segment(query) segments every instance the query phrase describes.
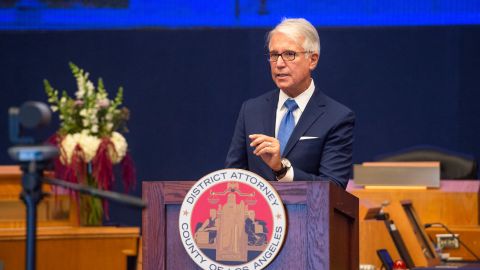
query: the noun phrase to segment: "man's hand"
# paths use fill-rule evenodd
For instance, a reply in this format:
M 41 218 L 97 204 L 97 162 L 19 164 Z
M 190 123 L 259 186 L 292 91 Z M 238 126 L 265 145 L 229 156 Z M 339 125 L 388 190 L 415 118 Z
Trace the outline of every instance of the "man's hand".
M 260 156 L 265 163 L 274 171 L 279 171 L 282 166 L 281 164 L 280 145 L 279 141 L 276 138 L 267 136 L 262 134 L 252 134 L 248 136 L 251 140 L 250 146 L 254 147 L 255 149 L 253 153 L 258 156 Z

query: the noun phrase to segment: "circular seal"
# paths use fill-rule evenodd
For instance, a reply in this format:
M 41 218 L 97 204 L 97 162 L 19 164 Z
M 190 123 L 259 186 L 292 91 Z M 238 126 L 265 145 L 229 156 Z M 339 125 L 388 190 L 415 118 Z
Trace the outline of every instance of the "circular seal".
M 233 270 L 262 269 L 272 262 L 279 252 L 283 243 L 286 233 L 286 216 L 283 202 L 274 188 L 265 180 L 257 174 L 242 169 L 226 169 L 213 172 L 203 177 L 194 184 L 185 197 L 180 210 L 179 223 L 180 238 L 186 251 L 194 262 L 203 269 L 214 270 L 221 269 L 225 270 L 229 269 Z

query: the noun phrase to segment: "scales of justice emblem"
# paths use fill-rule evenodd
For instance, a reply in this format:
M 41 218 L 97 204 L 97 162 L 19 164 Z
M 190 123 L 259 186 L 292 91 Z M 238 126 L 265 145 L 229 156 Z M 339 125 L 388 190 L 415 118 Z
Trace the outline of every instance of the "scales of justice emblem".
M 208 174 L 195 183 L 187 194 L 182 204 L 179 219 L 179 228 L 181 240 L 189 256 L 203 269 L 243 269 L 262 269 L 271 263 L 280 250 L 286 233 L 286 218 L 284 206 L 277 192 L 266 180 L 251 172 L 239 169 L 225 169 Z

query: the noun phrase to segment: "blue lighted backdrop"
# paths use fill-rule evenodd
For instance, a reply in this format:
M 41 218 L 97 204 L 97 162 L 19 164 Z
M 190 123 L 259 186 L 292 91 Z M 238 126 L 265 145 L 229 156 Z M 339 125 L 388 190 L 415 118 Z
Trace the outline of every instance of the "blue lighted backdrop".
M 332 0 L 315 1 L 309 0 L 227 0 L 186 0 L 182 1 L 172 0 L 155 1 L 137 0 L 110 1 L 112 5 L 108 6 L 109 1 L 100 1 L 100 6 L 94 6 L 95 0 L 90 0 L 86 5 L 80 0 L 0 0 L 0 29 L 81 29 L 104 28 L 161 27 L 258 27 L 275 25 L 282 16 L 295 17 L 305 17 L 317 26 L 381 26 L 404 25 L 453 25 L 476 24 L 480 23 L 480 0 L 420 0 L 386 1 Z

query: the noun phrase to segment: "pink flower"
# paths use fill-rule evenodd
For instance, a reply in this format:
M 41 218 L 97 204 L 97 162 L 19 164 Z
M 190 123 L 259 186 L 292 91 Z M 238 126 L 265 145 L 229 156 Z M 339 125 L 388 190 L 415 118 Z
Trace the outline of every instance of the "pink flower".
M 110 103 L 108 99 L 102 99 L 97 101 L 97 105 L 101 108 L 105 108 L 109 106 L 109 102 Z
M 74 105 L 79 107 L 83 106 L 84 102 L 82 99 L 77 99 L 76 101 L 75 99 Z

